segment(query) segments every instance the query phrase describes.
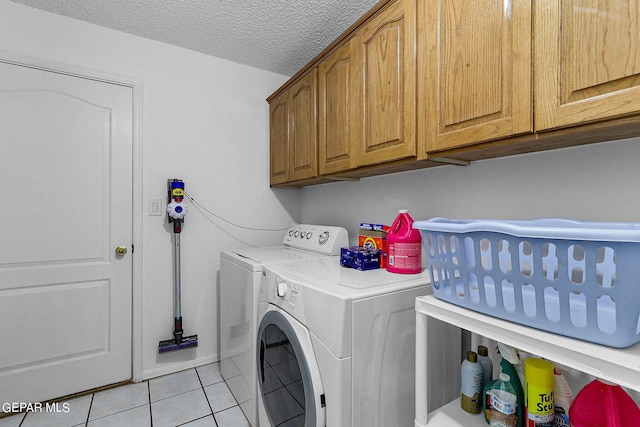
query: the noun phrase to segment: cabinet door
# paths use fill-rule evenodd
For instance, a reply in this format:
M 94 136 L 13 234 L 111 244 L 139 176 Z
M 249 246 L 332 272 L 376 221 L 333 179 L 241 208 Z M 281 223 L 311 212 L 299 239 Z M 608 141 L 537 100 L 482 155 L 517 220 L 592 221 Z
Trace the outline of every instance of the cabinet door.
M 290 108 L 289 115 L 289 139 L 290 181 L 312 178 L 317 176 L 317 90 L 317 68 L 312 71 L 291 87 L 289 104 Z
M 599 120 L 628 114 L 640 111 L 640 2 L 633 0 L 599 1 L 594 0 L 539 0 L 535 3 L 535 128 L 540 130 Z
M 523 0 L 504 0 L 489 2 L 485 0 L 435 0 L 419 2 L 418 21 L 420 38 L 418 46 L 419 58 L 419 133 L 426 152 L 431 152 L 458 147 L 532 131 L 531 76 L 531 2 Z
M 289 178 L 288 174 L 289 156 L 288 158 L 289 148 L 289 131 L 288 108 L 288 91 L 285 91 L 277 98 L 270 103 L 270 181 L 271 185 L 281 184 L 287 182 Z
M 355 140 L 358 151 L 358 166 L 374 164 L 410 157 L 416 155 L 416 60 L 415 53 L 416 31 L 416 1 L 399 0 L 366 23 L 356 34 L 357 67 L 362 89 L 357 98 L 358 106 L 358 121 L 361 125 Z
M 355 167 L 355 158 L 353 152 L 353 135 L 358 124 L 355 119 L 355 98 L 357 94 L 355 74 L 355 61 L 353 51 L 353 40 L 350 40 L 320 63 L 319 68 L 319 166 L 320 175 L 346 171 Z

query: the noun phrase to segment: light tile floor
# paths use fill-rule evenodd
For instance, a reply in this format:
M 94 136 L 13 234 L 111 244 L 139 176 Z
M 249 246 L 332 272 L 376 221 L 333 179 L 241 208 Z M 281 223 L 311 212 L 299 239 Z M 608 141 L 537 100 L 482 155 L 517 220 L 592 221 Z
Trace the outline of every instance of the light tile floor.
M 173 427 L 177 426 L 194 427 L 249 427 L 247 420 L 220 374 L 218 362 L 150 380 L 141 383 L 131 384 L 58 403 L 58 412 L 32 412 L 14 415 L 0 419 L 0 427 L 74 427 L 78 426 L 97 427 Z

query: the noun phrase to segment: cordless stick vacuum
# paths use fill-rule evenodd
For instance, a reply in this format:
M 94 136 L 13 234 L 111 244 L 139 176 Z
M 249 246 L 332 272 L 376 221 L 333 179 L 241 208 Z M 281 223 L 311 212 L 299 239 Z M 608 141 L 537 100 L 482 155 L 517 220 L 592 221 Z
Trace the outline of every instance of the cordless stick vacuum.
M 181 313 L 181 281 L 180 258 L 180 235 L 182 223 L 187 211 L 187 207 L 183 200 L 184 196 L 184 182 L 177 179 L 168 179 L 168 197 L 169 201 L 167 209 L 169 222 L 173 224 L 174 242 L 175 268 L 174 282 L 175 288 L 175 321 L 173 334 L 174 338 L 168 340 L 160 341 L 158 349 L 160 353 L 178 350 L 198 346 L 198 340 L 197 335 L 187 336 L 183 336 L 182 320 Z

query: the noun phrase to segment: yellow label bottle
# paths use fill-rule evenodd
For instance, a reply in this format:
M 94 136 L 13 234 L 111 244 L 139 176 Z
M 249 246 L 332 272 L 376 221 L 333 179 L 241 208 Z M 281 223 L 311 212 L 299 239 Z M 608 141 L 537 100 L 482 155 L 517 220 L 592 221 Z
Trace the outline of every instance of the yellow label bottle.
M 534 358 L 527 358 L 524 363 L 525 383 L 525 397 L 527 413 L 527 427 L 554 427 L 554 374 L 553 365 L 549 362 L 545 360 Z

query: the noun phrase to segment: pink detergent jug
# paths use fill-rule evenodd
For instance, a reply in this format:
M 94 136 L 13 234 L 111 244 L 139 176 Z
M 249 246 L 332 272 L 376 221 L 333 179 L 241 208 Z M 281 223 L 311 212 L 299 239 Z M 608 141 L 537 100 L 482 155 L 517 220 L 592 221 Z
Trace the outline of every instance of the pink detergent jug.
M 583 388 L 577 395 L 569 411 L 569 417 L 572 427 L 631 427 L 640 426 L 640 409 L 628 394 L 619 386 L 600 379 L 596 379 Z
M 413 220 L 406 210 L 400 210 L 398 215 L 391 227 L 387 236 L 387 271 L 395 273 L 410 274 L 420 273 L 422 270 L 421 253 L 421 235 L 419 230 L 412 228 Z

